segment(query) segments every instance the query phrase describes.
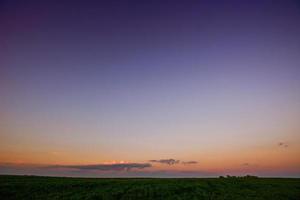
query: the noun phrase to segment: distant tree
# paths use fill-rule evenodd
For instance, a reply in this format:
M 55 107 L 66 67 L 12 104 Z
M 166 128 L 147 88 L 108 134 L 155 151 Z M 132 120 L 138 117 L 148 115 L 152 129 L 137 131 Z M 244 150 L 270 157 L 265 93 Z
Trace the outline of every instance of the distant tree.
M 257 176 L 251 175 L 248 175 L 244 176 L 244 178 L 250 179 L 254 179 L 259 177 Z
M 226 178 L 230 179 L 234 179 L 239 177 L 235 176 L 226 175 Z

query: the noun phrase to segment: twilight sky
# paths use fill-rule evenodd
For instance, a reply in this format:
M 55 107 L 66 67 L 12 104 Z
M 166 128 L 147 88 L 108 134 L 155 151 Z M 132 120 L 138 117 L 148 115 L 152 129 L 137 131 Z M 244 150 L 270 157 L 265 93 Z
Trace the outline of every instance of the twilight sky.
M 164 177 L 216 176 L 226 174 L 240 175 L 249 174 L 264 176 L 283 176 L 300 177 L 300 4 L 296 1 L 200 1 L 139 1 L 91 1 L 27 1 L 5 0 L 0 2 L 0 174 L 22 174 L 107 177 L 143 176 Z

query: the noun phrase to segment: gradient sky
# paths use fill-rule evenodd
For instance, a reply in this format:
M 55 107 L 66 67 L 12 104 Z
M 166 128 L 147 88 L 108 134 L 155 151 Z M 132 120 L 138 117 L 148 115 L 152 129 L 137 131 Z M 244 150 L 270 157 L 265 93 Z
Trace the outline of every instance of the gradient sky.
M 226 174 L 244 175 L 248 173 L 263 176 L 285 176 L 300 177 L 300 4 L 296 1 L 163 1 L 23 1 L 8 0 L 0 2 L 0 173 L 75 176 L 154 176 L 163 177 L 214 176 Z

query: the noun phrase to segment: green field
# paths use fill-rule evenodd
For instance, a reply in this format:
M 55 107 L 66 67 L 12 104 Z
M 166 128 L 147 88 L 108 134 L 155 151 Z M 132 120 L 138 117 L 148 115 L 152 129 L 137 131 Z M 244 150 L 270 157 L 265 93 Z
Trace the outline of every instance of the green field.
M 249 199 L 266 200 L 300 200 L 300 179 L 276 178 L 211 178 L 189 179 L 145 179 L 131 178 L 113 179 L 101 178 L 97 179 L 87 178 L 70 178 L 48 177 L 24 176 L 0 176 L 0 177 L 0 199 L 20 199 L 24 200 L 29 199 L 39 199 L 43 200 L 50 199 L 113 199 L 119 200 L 132 199 L 152 199 L 175 200 L 184 199 L 189 200 L 198 199 L 217 200 L 226 199 L 230 200 L 241 199 L 245 200 Z

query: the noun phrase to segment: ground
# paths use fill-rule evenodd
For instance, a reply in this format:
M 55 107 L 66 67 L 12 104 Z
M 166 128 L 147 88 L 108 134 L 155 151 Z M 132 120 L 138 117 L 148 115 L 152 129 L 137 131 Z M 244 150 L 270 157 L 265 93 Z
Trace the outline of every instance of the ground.
M 92 199 L 117 200 L 134 199 L 143 200 L 158 199 L 167 200 L 192 200 L 196 199 L 211 200 L 234 200 L 238 199 L 249 200 L 300 200 L 300 179 L 276 178 L 261 178 L 249 177 L 237 178 L 233 177 L 225 178 L 173 179 L 126 178 L 119 179 L 95 178 L 70 178 L 48 177 L 26 176 L 10 176 L 2 175 L 0 178 L 0 199 L 4 200 L 9 199 L 40 199 L 44 200 L 53 199 L 84 199 L 88 200 Z

